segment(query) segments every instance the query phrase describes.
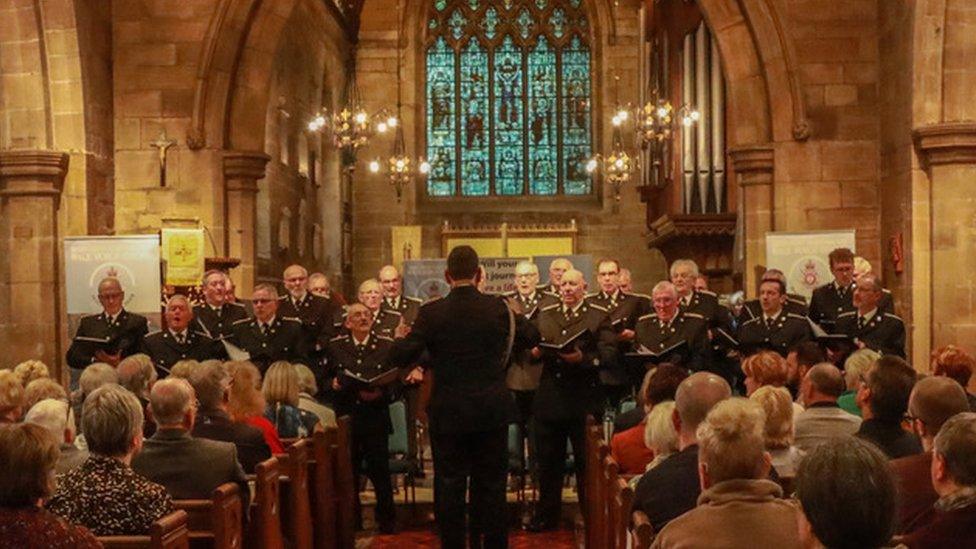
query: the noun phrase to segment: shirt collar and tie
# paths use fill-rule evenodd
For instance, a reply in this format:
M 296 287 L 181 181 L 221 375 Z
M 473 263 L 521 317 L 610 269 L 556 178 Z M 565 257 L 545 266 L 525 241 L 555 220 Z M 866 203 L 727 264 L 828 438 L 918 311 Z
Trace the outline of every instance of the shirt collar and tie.
M 391 308 L 395 310 L 399 309 L 400 305 L 401 297 L 399 294 L 398 296 L 385 298 L 387 305 Z
M 178 344 L 183 345 L 187 342 L 188 334 L 188 330 L 184 329 L 183 331 L 178 332 L 171 330 L 169 331 L 173 337 Z
M 304 302 L 308 294 L 309 293 L 305 292 L 299 297 L 295 297 L 293 296 L 292 295 L 291 300 L 293 304 L 296 309 L 301 306 Z
M 571 308 L 563 302 L 562 310 L 565 315 L 567 319 L 570 319 L 572 315 L 575 315 L 583 305 L 583 301 L 581 299 L 576 305 Z
M 877 313 L 877 308 L 876 308 L 863 314 L 858 315 L 857 325 L 859 330 L 864 328 L 874 317 Z
M 114 315 L 111 315 L 105 312 L 105 319 L 109 326 L 113 326 L 117 324 L 118 320 L 122 313 L 121 310 Z
M 368 343 L 370 339 L 370 334 L 367 334 L 365 338 L 361 341 L 357 340 L 355 336 L 351 334 L 351 339 L 355 346 L 359 349 L 363 349 Z
M 693 291 L 684 296 L 679 298 L 680 304 L 682 306 L 687 307 L 691 305 L 691 302 L 694 296 L 694 292 Z
M 273 315 L 267 322 L 263 322 L 258 319 L 258 324 L 262 334 L 267 336 L 271 327 L 275 322 L 275 318 Z
M 767 328 L 771 329 L 776 323 L 780 317 L 783 313 L 782 309 L 775 314 L 771 316 L 766 314 L 764 311 L 763 318 Z

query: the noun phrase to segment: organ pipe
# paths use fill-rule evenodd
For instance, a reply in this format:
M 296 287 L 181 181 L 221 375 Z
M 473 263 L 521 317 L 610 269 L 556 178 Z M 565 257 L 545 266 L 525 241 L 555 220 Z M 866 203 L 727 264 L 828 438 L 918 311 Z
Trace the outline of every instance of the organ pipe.
M 708 205 L 708 196 L 710 173 L 712 169 L 712 160 L 709 147 L 710 143 L 709 136 L 710 124 L 708 94 L 708 67 L 709 39 L 705 25 L 702 23 L 695 34 L 695 64 L 694 68 L 695 82 L 695 104 L 701 114 L 701 118 L 695 127 L 696 131 L 697 182 L 700 212 L 706 214 Z
M 710 76 L 711 117 L 706 119 L 710 122 L 711 134 L 711 146 L 713 171 L 712 188 L 715 199 L 715 213 L 720 213 L 724 211 L 725 187 L 725 164 L 724 123 L 725 101 L 722 77 L 721 61 L 717 46 L 717 41 L 711 39 Z
M 695 179 L 695 150 L 694 141 L 697 134 L 686 129 L 680 133 L 682 137 L 683 205 L 685 213 L 691 212 L 691 204 L 693 193 L 693 187 Z M 682 56 L 682 104 L 694 104 L 695 87 L 693 38 L 690 33 L 684 37 Z

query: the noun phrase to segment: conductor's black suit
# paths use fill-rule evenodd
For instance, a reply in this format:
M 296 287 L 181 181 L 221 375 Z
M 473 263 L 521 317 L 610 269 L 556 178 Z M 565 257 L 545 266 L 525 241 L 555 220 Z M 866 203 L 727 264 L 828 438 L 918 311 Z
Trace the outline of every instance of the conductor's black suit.
M 507 515 L 505 501 L 507 465 L 507 424 L 515 419 L 515 403 L 506 385 L 505 356 L 511 316 L 502 300 L 481 293 L 471 285 L 457 286 L 445 297 L 422 306 L 408 336 L 395 342 L 389 358 L 391 364 L 404 368 L 411 366 L 426 350 L 433 375 L 433 385 L 428 417 L 435 472 L 436 512 L 442 544 L 447 549 L 465 547 L 465 494 L 469 477 L 471 489 L 469 517 L 472 547 L 507 547 Z M 514 315 L 515 323 L 514 345 L 516 349 L 535 346 L 539 339 L 538 330 L 521 315 Z

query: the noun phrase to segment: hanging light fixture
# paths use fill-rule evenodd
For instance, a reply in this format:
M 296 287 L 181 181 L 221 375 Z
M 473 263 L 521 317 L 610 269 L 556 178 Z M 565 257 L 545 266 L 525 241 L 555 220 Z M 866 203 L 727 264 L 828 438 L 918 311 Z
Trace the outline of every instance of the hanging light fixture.
M 612 186 L 614 194 L 614 201 L 613 211 L 618 213 L 622 186 L 630 180 L 637 166 L 637 159 L 628 152 L 624 144 L 621 128 L 631 117 L 629 109 L 619 106 L 619 76 L 614 75 L 615 83 L 615 101 L 618 105 L 611 120 L 613 129 L 611 150 L 605 154 L 597 154 L 590 158 L 586 165 L 587 172 L 591 174 L 602 171 L 605 181 Z
M 643 106 L 638 108 L 636 114 L 635 129 L 643 147 L 658 145 L 673 138 L 676 121 L 686 128 L 690 127 L 700 120 L 700 112 L 694 109 L 689 105 L 683 105 L 676 110 L 666 97 L 661 97 L 656 88 L 650 91 L 648 100 Z
M 386 175 L 396 192 L 398 202 L 401 201 L 404 188 L 417 177 L 426 177 L 432 166 L 422 157 L 415 159 L 407 154 L 403 128 L 399 122 L 402 118 L 402 108 L 401 73 L 402 65 L 400 55 L 402 49 L 401 36 L 401 0 L 397 0 L 397 99 L 396 116 L 388 119 L 385 124 L 385 130 L 394 129 L 395 137 L 391 154 L 386 160 Z M 377 158 L 369 162 L 369 170 L 373 173 L 379 173 L 382 167 L 381 163 Z
M 308 123 L 307 127 L 310 132 L 318 133 L 328 127 L 331 133 L 333 144 L 336 148 L 352 152 L 366 144 L 375 133 L 383 134 L 398 125 L 397 118 L 387 113 L 385 109 L 371 115 L 363 104 L 356 77 L 355 52 L 352 53 L 345 91 L 345 106 L 337 110 L 322 109 L 314 115 Z

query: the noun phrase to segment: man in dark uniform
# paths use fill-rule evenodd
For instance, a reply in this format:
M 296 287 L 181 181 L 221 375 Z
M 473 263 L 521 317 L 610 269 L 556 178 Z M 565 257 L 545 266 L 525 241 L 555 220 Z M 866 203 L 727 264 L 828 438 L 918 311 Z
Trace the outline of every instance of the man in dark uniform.
M 786 293 L 786 301 L 784 305 L 784 310 L 788 313 L 805 317 L 808 313 L 807 303 L 805 298 L 798 294 Z M 763 309 L 759 298 L 745 301 L 741 310 L 738 320 L 738 324 L 742 324 L 747 321 L 762 316 Z M 776 280 L 781 282 L 787 288 L 787 280 L 785 275 L 780 269 L 768 269 L 763 274 L 760 282 L 767 280 Z
M 513 393 L 518 409 L 518 421 L 525 433 L 528 428 L 532 410 L 532 401 L 539 384 L 542 368 L 541 361 L 530 356 L 530 350 L 526 349 L 519 353 L 514 353 L 506 377 L 506 383 Z M 543 293 L 537 289 L 539 277 L 538 265 L 530 261 L 524 260 L 516 264 L 515 273 L 516 290 L 504 295 L 526 319 L 533 323 L 537 320 L 540 307 L 558 302 L 551 296 Z
M 784 282 L 774 279 L 766 279 L 760 285 L 760 301 L 762 314 L 741 324 L 738 330 L 738 343 L 744 357 L 758 350 L 767 349 L 777 352 L 785 358 L 796 344 L 811 339 L 811 328 L 807 317 L 787 312 L 785 308 L 787 297 Z
M 296 264 L 286 268 L 283 274 L 284 283 L 287 293 L 279 298 L 278 314 L 285 317 L 298 318 L 301 322 L 306 335 L 306 347 L 312 351 L 324 351 L 324 346 L 334 335 L 334 324 L 341 314 L 341 309 L 332 301 L 308 292 L 307 287 L 308 276 L 307 271 L 304 267 Z
M 372 327 L 373 332 L 393 339 L 398 333 L 404 333 L 408 324 L 399 310 L 387 309 L 382 309 L 383 299 L 382 284 L 376 279 L 367 279 L 361 283 L 358 289 L 358 301 L 367 307 L 371 312 L 374 319 Z
M 279 360 L 308 364 L 308 351 L 306 345 L 306 336 L 299 319 L 281 316 L 278 312 L 279 301 L 276 289 L 269 284 L 257 284 L 252 294 L 252 302 L 255 314 L 254 318 L 240 320 L 233 325 L 233 334 L 232 343 L 250 355 L 250 359 L 263 374 L 272 362 Z
M 619 262 L 614 259 L 603 259 L 598 262 L 597 271 L 597 281 L 600 287 L 600 291 L 587 295 L 586 301 L 604 308 L 610 317 L 612 326 L 618 342 L 618 352 L 622 354 L 631 349 L 635 334 L 634 329 L 638 319 L 650 311 L 646 308 L 646 297 L 626 293 L 619 289 L 618 278 L 620 269 Z M 614 369 L 604 368 L 600 370 L 600 378 L 609 407 L 615 410 L 622 399 L 630 394 L 635 386 L 639 385 L 643 378 L 643 374 L 635 378 L 631 377 L 623 360 L 619 360 Z
M 655 286 L 652 292 L 654 311 L 639 318 L 635 328 L 634 347 L 642 346 L 651 351 L 657 353 L 680 344 L 683 340 L 687 346 L 677 359 L 663 356 L 662 360 L 688 369 L 693 372 L 708 369 L 710 363 L 706 320 L 700 314 L 679 310 L 677 292 L 673 284 L 663 280 Z
M 849 248 L 839 248 L 832 251 L 828 256 L 831 271 L 834 277 L 833 281 L 817 288 L 813 291 L 808 315 L 812 321 L 829 333 L 837 333 L 837 319 L 840 314 L 856 311 L 853 298 L 857 284 L 855 280 L 854 255 Z M 889 313 L 894 313 L 893 301 L 886 289 L 878 306 L 879 310 L 882 314 Z
M 166 328 L 146 335 L 142 342 L 142 351 L 150 357 L 160 378 L 166 377 L 175 363 L 181 360 L 191 360 L 226 359 L 226 353 L 222 344 L 212 339 L 202 332 L 190 328 L 193 315 L 186 297 L 177 293 L 167 301 L 165 312 Z
M 723 328 L 727 330 L 731 327 L 731 317 L 728 309 L 720 304 L 716 294 L 707 290 L 700 291 L 695 289 L 695 282 L 699 275 L 698 265 L 690 259 L 678 259 L 673 262 L 670 268 L 670 279 L 676 290 L 679 301 L 678 305 L 683 311 L 695 313 L 704 317 L 710 329 Z
M 902 320 L 894 314 L 881 312 L 880 305 L 883 294 L 880 281 L 876 274 L 869 273 L 861 276 L 853 293 L 853 300 L 856 310 L 842 313 L 837 317 L 836 331 L 840 334 L 844 334 L 856 339 L 859 346 L 875 350 L 885 355 L 895 355 L 905 359 L 905 328 Z
M 465 509 L 471 525 L 470 547 L 507 547 L 507 514 L 505 497 L 508 455 L 507 442 L 508 424 L 514 416 L 514 402 L 505 384 L 505 371 L 508 361 L 508 342 L 513 340 L 514 352 L 538 343 L 538 331 L 525 318 L 510 311 L 500 299 L 477 292 L 480 276 L 477 253 L 469 246 L 457 246 L 448 256 L 445 277 L 452 288 L 448 296 L 423 305 L 409 334 L 395 342 L 390 357 L 390 364 L 403 368 L 411 367 L 424 352 L 428 352 L 433 386 L 428 415 L 435 471 L 436 513 L 442 545 L 445 549 L 464 548 L 466 538 Z M 470 508 L 466 507 L 465 497 L 470 478 Z
M 411 325 L 415 320 L 422 301 L 414 297 L 404 296 L 402 292 L 402 277 L 394 265 L 386 265 L 379 270 L 378 279 L 382 287 L 383 297 L 380 308 L 385 311 L 390 310 L 399 312 L 407 325 Z
M 561 513 L 561 497 L 568 439 L 572 445 L 580 501 L 584 501 L 583 485 L 585 462 L 584 435 L 586 414 L 602 417 L 603 408 L 598 371 L 602 368 L 613 367 L 617 361 L 617 339 L 606 311 L 600 306 L 586 303 L 584 297 L 585 284 L 583 274 L 573 268 L 563 273 L 561 279 L 561 303 L 548 306 L 540 310 L 538 324 L 543 343 L 560 345 L 575 337 L 574 342 L 560 349 L 537 347 L 532 354 L 542 358 L 544 365 L 539 387 L 534 400 L 534 419 L 540 492 L 533 518 L 526 528 L 532 531 L 543 531 L 557 528 Z
M 125 295 L 118 279 L 110 277 L 102 279 L 98 286 L 98 298 L 104 312 L 96 315 L 90 315 L 83 318 L 68 350 L 66 359 L 70 368 L 79 372 L 90 364 L 96 362 L 101 362 L 116 366 L 124 358 L 138 352 L 143 337 L 148 331 L 148 322 L 145 317 L 127 311 L 123 308 Z
M 193 315 L 196 321 L 196 325 L 209 337 L 215 340 L 222 341 L 230 337 L 233 332 L 232 326 L 234 322 L 245 319 L 249 316 L 243 304 L 226 302 L 227 282 L 230 278 L 221 270 L 210 270 L 204 275 L 202 288 L 205 300 L 204 304 L 193 307 Z
M 538 288 L 542 292 L 551 296 L 558 302 L 560 297 L 561 278 L 564 272 L 574 268 L 573 264 L 568 259 L 560 257 L 555 259 L 550 263 L 549 270 L 549 280 L 547 284 Z
M 395 525 L 395 511 L 389 465 L 389 450 L 388 437 L 392 430 L 389 407 L 393 395 L 390 386 L 366 386 L 343 375 L 343 371 L 349 371 L 361 376 L 379 375 L 390 368 L 386 360 L 394 340 L 371 332 L 372 314 L 366 306 L 356 303 L 348 306 L 345 324 L 348 332 L 331 339 L 327 347 L 328 359 L 334 378 L 333 387 L 337 392 L 335 406 L 337 415 L 350 415 L 352 419 L 352 440 L 353 462 L 358 487 L 360 477 L 364 472 L 373 484 L 377 499 L 375 517 L 381 533 L 392 533 Z

